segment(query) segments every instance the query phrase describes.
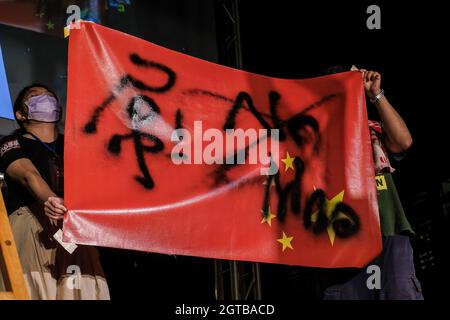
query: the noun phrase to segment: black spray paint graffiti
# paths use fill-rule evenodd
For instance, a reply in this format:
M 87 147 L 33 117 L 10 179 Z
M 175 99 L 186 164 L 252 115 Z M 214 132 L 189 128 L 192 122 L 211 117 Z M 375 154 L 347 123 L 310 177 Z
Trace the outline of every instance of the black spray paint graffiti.
M 282 120 L 277 113 L 278 103 L 281 97 L 279 93 L 272 91 L 268 94 L 270 114 L 259 112 L 255 106 L 250 95 L 245 92 L 240 92 L 234 100 L 212 92 L 196 89 L 185 92 L 191 95 L 203 95 L 233 103 L 222 130 L 235 129 L 236 125 L 236 118 L 241 108 L 249 111 L 270 135 L 271 129 L 279 129 L 279 141 L 284 141 L 290 137 L 301 150 L 312 141 L 314 155 L 319 153 L 321 139 L 319 124 L 315 118 L 307 113 L 308 112 L 336 98 L 337 94 L 328 95 L 286 120 Z M 311 230 L 316 234 L 320 234 L 331 225 L 335 231 L 336 235 L 343 238 L 356 234 L 360 228 L 359 218 L 355 211 L 348 205 L 342 202 L 338 203 L 329 217 L 326 213 L 326 195 L 324 191 L 317 188 L 306 201 L 303 218 L 304 227 Z M 301 182 L 305 167 L 304 161 L 296 155 L 293 164 L 295 171 L 295 177 L 283 187 L 281 183 L 279 170 L 275 175 L 268 175 L 262 205 L 264 218 L 268 217 L 270 201 L 270 191 L 273 181 L 278 199 L 277 219 L 283 222 L 287 213 L 289 204 L 292 212 L 298 216 L 302 211 L 301 204 Z M 230 162 L 224 161 L 215 172 L 216 184 L 227 183 L 227 172 L 237 165 L 237 161 Z M 246 156 L 252 146 L 248 146 L 243 150 L 237 150 L 232 156 L 236 159 L 240 152 L 245 152 Z M 316 208 L 317 212 L 317 219 L 313 223 L 311 217 Z
M 154 183 L 145 160 L 145 153 L 156 153 L 161 152 L 164 148 L 164 144 L 158 137 L 140 131 L 133 123 L 142 123 L 155 115 L 160 113 L 160 108 L 152 98 L 144 95 L 137 95 L 130 99 L 127 109 L 127 114 L 132 124 L 131 133 L 120 135 L 119 134 L 113 135 L 108 144 L 108 151 L 115 155 L 120 154 L 122 141 L 127 140 L 132 140 L 134 147 L 137 161 L 142 175 L 134 178 L 147 189 L 154 189 Z M 97 125 L 102 114 L 109 105 L 116 100 L 117 96 L 127 87 L 132 87 L 141 91 L 145 91 L 153 93 L 164 93 L 170 90 L 174 86 L 176 79 L 176 75 L 174 71 L 164 65 L 143 59 L 136 54 L 130 54 L 130 61 L 138 67 L 154 69 L 167 75 L 167 82 L 160 86 L 150 86 L 128 74 L 122 76 L 119 84 L 101 104 L 95 108 L 90 120 L 84 127 L 85 134 L 95 134 L 97 131 Z M 149 107 L 149 112 L 145 115 L 140 115 L 141 110 L 137 110 L 140 101 Z M 177 127 L 181 122 L 181 111 L 177 110 Z M 143 143 L 144 139 L 154 143 L 150 146 Z
M 164 143 L 157 137 L 150 134 L 144 133 L 132 127 L 131 133 L 122 135 L 113 135 L 108 144 L 108 150 L 112 153 L 116 155 L 120 154 L 121 150 L 121 144 L 123 140 L 132 139 L 135 149 L 138 164 L 143 176 L 137 176 L 134 178 L 147 189 L 152 189 L 154 186 L 154 182 L 147 167 L 144 156 L 144 152 L 157 153 L 164 149 Z M 149 111 L 159 114 L 159 108 L 154 101 L 154 100 L 146 96 L 140 96 L 138 97 L 133 97 L 130 102 L 127 109 L 129 119 L 133 121 L 137 117 L 137 121 L 139 122 L 147 120 L 153 113 L 149 113 L 143 116 L 139 116 L 136 107 L 140 98 L 152 109 Z M 143 142 L 143 138 L 153 142 L 153 146 L 144 145 Z
M 231 107 L 224 123 L 223 130 L 236 128 L 236 119 L 241 108 L 250 112 L 270 134 L 270 129 L 279 129 L 279 141 L 284 141 L 290 137 L 300 149 L 312 141 L 314 153 L 318 154 L 320 147 L 320 129 L 317 120 L 307 113 L 312 109 L 324 104 L 337 96 L 333 94 L 325 97 L 305 109 L 301 112 L 285 120 L 280 119 L 277 112 L 278 103 L 281 97 L 279 93 L 272 91 L 268 94 L 269 100 L 270 114 L 266 114 L 257 110 L 250 95 L 245 92 L 239 92 L 235 99 L 230 99 L 219 94 L 200 89 L 192 89 L 185 93 L 192 95 L 205 95 L 231 103 Z M 160 108 L 152 98 L 145 95 L 136 95 L 128 102 L 127 113 L 132 126 L 128 134 L 114 134 L 109 141 L 107 149 L 112 155 L 120 155 L 122 142 L 128 140 L 133 141 L 136 159 L 142 175 L 134 177 L 143 187 L 149 190 L 153 189 L 155 184 L 148 169 L 144 153 L 157 153 L 164 150 L 164 143 L 157 137 L 139 130 L 139 125 L 160 113 Z M 337 236 L 345 238 L 356 234 L 360 228 L 359 216 L 350 206 L 342 202 L 335 206 L 330 218 L 326 214 L 326 196 L 323 190 L 317 189 L 307 199 L 303 216 L 304 225 L 306 229 L 311 229 L 316 234 L 322 233 L 329 225 L 333 226 Z M 90 120 L 84 127 L 84 133 L 89 134 L 95 134 L 102 114 L 116 99 L 125 88 L 130 87 L 141 91 L 159 94 L 166 93 L 173 87 L 176 81 L 176 73 L 168 67 L 159 63 L 146 60 L 135 54 L 130 54 L 130 61 L 138 67 L 160 71 L 168 77 L 165 84 L 158 86 L 151 86 L 135 78 L 129 74 L 122 76 L 119 84 L 101 104 L 95 108 Z M 268 177 L 263 202 L 263 216 L 267 218 L 270 194 L 270 187 L 274 181 L 278 198 L 277 219 L 284 221 L 288 209 L 288 202 L 293 213 L 298 215 L 302 212 L 301 203 L 301 181 L 305 168 L 303 160 L 299 157 L 294 158 L 295 177 L 283 187 L 280 182 L 279 173 Z M 227 172 L 237 165 L 237 160 L 230 164 L 225 160 L 214 173 L 216 184 L 227 182 Z M 178 109 L 175 115 L 175 129 L 182 128 L 183 113 Z M 143 115 L 136 106 L 144 104 L 149 108 L 148 113 Z M 317 219 L 313 223 L 311 217 L 314 210 L 318 211 Z M 237 154 L 243 150 L 239 150 L 234 153 L 233 157 L 237 158 Z M 144 144 L 145 140 L 150 141 L 152 145 Z M 249 145 L 244 152 L 248 153 Z

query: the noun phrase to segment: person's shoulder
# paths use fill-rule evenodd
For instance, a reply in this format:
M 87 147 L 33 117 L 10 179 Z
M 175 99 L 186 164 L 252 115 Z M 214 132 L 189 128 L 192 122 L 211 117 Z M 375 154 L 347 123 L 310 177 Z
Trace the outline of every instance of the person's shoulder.
M 2 143 L 7 142 L 18 138 L 19 137 L 15 134 L 12 134 L 5 136 L 0 139 L 0 144 L 4 144 Z
M 0 141 L 0 156 L 3 156 L 5 153 L 14 149 L 20 149 L 21 147 L 20 140 L 20 136 L 19 136 L 15 134 L 10 134 L 10 135 L 3 137 Z
M 11 134 L 6 136 L 0 139 L 0 145 L 3 145 L 4 143 L 8 143 L 12 141 L 16 141 L 20 143 L 22 140 L 22 136 L 18 134 L 14 133 Z

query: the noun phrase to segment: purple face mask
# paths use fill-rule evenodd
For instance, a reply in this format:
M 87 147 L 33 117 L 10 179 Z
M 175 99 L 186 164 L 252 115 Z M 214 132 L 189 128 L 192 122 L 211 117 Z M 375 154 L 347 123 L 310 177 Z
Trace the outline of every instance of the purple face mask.
M 31 97 L 25 103 L 28 107 L 28 118 L 34 120 L 45 122 L 56 122 L 60 120 L 61 108 L 58 103 L 56 99 L 48 94 L 45 93 L 38 96 Z

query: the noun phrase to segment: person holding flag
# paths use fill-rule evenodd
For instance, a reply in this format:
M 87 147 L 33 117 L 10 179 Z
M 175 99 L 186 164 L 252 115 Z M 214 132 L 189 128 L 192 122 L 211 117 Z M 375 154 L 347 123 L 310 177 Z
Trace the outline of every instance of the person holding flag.
M 63 198 L 64 192 L 63 156 L 64 138 L 58 131 L 58 123 L 61 119 L 62 109 L 54 92 L 42 84 L 34 84 L 21 90 L 14 104 L 14 114 L 20 129 L 0 141 L 0 171 L 4 172 L 10 196 L 6 204 L 15 241 L 24 273 L 25 280 L 31 299 L 75 299 L 109 299 L 109 291 L 96 248 L 64 243 L 61 236 L 62 220 L 66 211 Z
M 322 280 L 326 287 L 324 291 L 324 299 L 329 300 L 423 300 L 421 285 L 415 274 L 413 251 L 410 240 L 415 234 L 405 214 L 392 177 L 394 170 L 389 161 L 389 155 L 396 160 L 401 160 L 412 143 L 412 137 L 404 121 L 387 99 L 381 86 L 381 76 L 379 72 L 352 67 L 352 70 L 361 72 L 366 96 L 375 107 L 380 117 L 381 122 L 369 120 L 369 127 L 371 138 L 376 181 L 383 248 L 381 255 L 375 258 L 368 266 L 378 266 L 380 271 L 380 280 L 368 281 L 371 274 L 366 269 L 354 271 L 344 270 L 325 272 L 326 276 Z M 334 73 L 346 70 L 334 67 L 329 69 L 327 73 Z

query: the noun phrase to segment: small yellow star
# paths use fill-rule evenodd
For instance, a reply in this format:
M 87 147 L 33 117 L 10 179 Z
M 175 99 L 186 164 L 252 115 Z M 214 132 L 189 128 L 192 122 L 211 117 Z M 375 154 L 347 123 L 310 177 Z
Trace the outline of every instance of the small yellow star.
M 54 28 L 54 23 L 53 23 L 50 21 L 48 21 L 48 23 L 46 25 L 49 30 L 55 29 Z
M 270 207 L 268 208 L 267 217 L 262 218 L 261 224 L 266 223 L 271 227 L 271 220 L 275 218 L 277 216 L 275 215 L 271 212 Z M 260 211 L 263 212 L 263 210 Z
M 281 160 L 285 165 L 285 173 L 290 167 L 294 171 L 293 162 L 295 158 L 290 157 L 289 153 L 287 151 L 286 153 L 286 158 Z
M 325 207 L 327 217 L 330 218 L 333 211 L 338 202 L 342 202 L 344 197 L 344 190 L 338 194 L 330 200 L 326 199 Z M 333 246 L 335 238 L 335 232 L 331 224 L 327 229 L 328 235 L 332 246 Z M 312 223 L 317 221 L 318 211 L 317 211 L 312 214 L 311 219 Z
M 283 233 L 283 237 L 281 239 L 277 239 L 278 242 L 282 244 L 282 249 L 283 253 L 286 249 L 287 248 L 291 248 L 289 249 L 293 250 L 293 248 L 291 244 L 291 240 L 292 241 L 294 237 L 287 237 L 284 231 Z

